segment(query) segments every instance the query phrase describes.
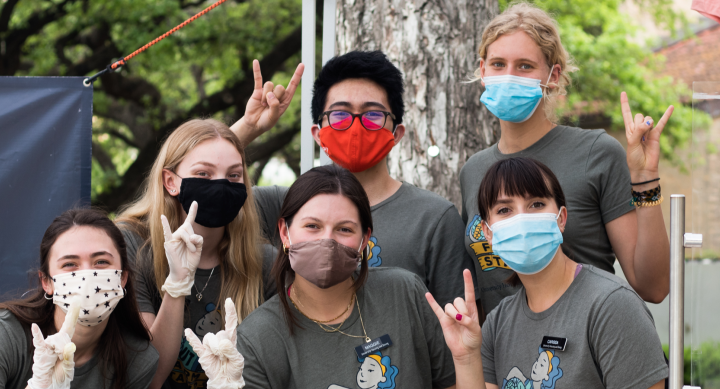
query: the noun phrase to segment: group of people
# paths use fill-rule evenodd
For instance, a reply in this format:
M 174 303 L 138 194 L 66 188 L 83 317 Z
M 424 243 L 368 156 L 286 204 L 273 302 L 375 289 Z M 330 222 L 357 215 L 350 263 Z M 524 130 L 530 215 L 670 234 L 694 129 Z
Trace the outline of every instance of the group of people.
M 275 125 L 293 97 L 304 68 L 300 64 L 287 88 L 263 82 L 258 61 L 254 62 L 255 89 L 242 119 L 230 127 L 213 119 L 190 119 L 164 141 L 138 198 L 122 210 L 113 222 L 99 210 L 73 209 L 55 218 L 40 243 L 39 285 L 29 296 L 0 303 L 0 388 L 333 388 L 662 388 L 669 373 L 652 317 L 643 301 L 660 302 L 669 290 L 669 245 L 660 207 L 662 196 L 658 182 L 659 138 L 673 107 L 658 121 L 631 113 L 627 95 L 621 95 L 628 149 L 602 130 L 587 130 L 555 124 L 554 110 L 576 67 L 562 45 L 555 21 L 539 8 L 520 2 L 493 19 L 483 33 L 476 78 L 485 88 L 481 100 L 501 122 L 500 142 L 471 156 L 461 171 L 462 210 L 440 196 L 389 176 L 387 154 L 405 135 L 402 73 L 380 52 L 350 52 L 327 61 L 313 86 L 311 134 L 335 164 L 309 170 L 288 187 L 252 187 L 243 148 Z M 617 257 L 628 282 L 610 274 Z

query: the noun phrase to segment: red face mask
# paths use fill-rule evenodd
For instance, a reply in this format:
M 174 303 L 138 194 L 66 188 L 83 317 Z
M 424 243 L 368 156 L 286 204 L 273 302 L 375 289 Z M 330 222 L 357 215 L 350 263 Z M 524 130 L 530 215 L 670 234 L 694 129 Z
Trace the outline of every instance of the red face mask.
M 322 128 L 319 133 L 320 145 L 333 162 L 354 173 L 361 172 L 375 165 L 385 157 L 396 144 L 392 132 L 384 128 L 374 131 L 365 130 L 358 117 L 347 130 L 338 131 L 328 126 Z

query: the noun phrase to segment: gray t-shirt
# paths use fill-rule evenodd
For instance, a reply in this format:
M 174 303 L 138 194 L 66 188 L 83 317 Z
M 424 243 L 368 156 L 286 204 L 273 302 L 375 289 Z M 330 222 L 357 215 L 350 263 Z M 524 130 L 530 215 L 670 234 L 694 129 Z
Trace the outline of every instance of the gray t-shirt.
M 191 328 L 201 340 L 206 333 L 215 333 L 221 330 L 224 322 L 218 302 L 221 290 L 220 276 L 220 265 L 212 269 L 197 269 L 192 294 L 185 298 L 184 328 Z M 121 225 L 121 230 L 125 237 L 129 253 L 132 246 L 136 251 L 140 248 L 140 253 L 133 253 L 133 257 L 137 257 L 136 266 L 136 284 L 138 305 L 140 312 L 148 312 L 157 315 L 162 302 L 162 297 L 155 284 L 154 273 L 152 269 L 152 261 L 148 260 L 149 246 L 144 246 L 140 237 Z M 199 363 L 199 359 L 183 334 L 178 359 L 170 375 L 162 386 L 167 389 L 174 388 L 205 388 L 208 379 Z M 269 300 L 276 292 L 275 283 L 271 280 L 269 275 L 272 263 L 278 251 L 266 243 L 263 247 L 263 274 L 264 298 Z M 202 298 L 198 300 L 195 296 L 201 291 Z
M 479 284 L 479 296 L 485 312 L 489 313 L 502 299 L 515 293 L 517 289 L 502 282 L 513 273 L 498 255 L 494 255 L 482 232 L 477 200 L 480 184 L 488 169 L 499 160 L 514 157 L 528 157 L 546 164 L 559 180 L 566 199 L 568 214 L 568 219 L 564 235 L 563 251 L 575 261 L 593 265 L 612 274 L 615 256 L 605 228 L 605 224 L 633 210 L 634 206 L 630 205 L 630 177 L 624 150 L 618 141 L 610 136 L 603 130 L 587 130 L 571 127 L 557 126 L 535 143 L 521 152 L 510 154 L 501 154 L 496 144 L 473 155 L 463 167 L 460 174 L 462 201 L 462 218 L 466 225 L 464 236 L 464 247 L 474 259 Z
M 32 377 L 33 354 L 34 349 L 30 327 L 23 326 L 9 310 L 0 310 L 0 388 L 7 389 L 26 389 L 28 380 Z M 126 344 L 126 353 L 128 360 L 126 375 L 126 389 L 148 388 L 157 368 L 159 356 L 155 348 L 147 341 L 130 336 L 126 334 L 122 337 Z M 106 374 L 109 378 L 104 378 L 102 368 L 98 356 L 94 356 L 81 366 L 75 368 L 71 388 L 112 388 L 114 373 Z
M 370 254 L 367 262 L 370 267 L 391 266 L 403 268 L 418 275 L 424 282 L 437 301 L 442 305 L 464 295 L 464 285 L 462 275 L 464 269 L 473 269 L 473 260 L 463 248 L 463 236 L 464 226 L 456 207 L 447 200 L 434 193 L 403 182 L 401 187 L 389 198 L 371 207 L 374 230 L 369 242 Z M 254 188 L 264 233 L 276 246 L 281 244 L 277 236 L 277 222 L 287 188 L 272 186 Z
M 626 282 L 611 274 L 586 264 L 570 286 L 555 304 L 543 312 L 537 313 L 529 310 L 525 289 L 521 288 L 516 294 L 503 300 L 488 316 L 482 328 L 482 357 L 485 380 L 502 388 L 533 388 L 533 383 L 542 384 L 542 388 L 648 388 L 669 376 L 668 369 L 651 314 L 642 300 Z M 567 340 L 564 351 L 541 347 L 546 336 Z
M 392 345 L 360 359 L 354 349 L 364 343 L 363 339 L 350 337 L 337 333 L 326 333 L 289 304 L 302 328 L 294 327 L 294 335 L 290 335 L 278 296 L 274 297 L 250 314 L 238 327 L 238 349 L 245 359 L 244 379 L 249 389 L 297 389 L 314 388 L 318 389 L 393 388 L 446 388 L 455 384 L 455 374 L 452 356 L 446 345 L 439 322 L 424 297 L 427 290 L 420 277 L 402 269 L 392 268 L 371 268 L 365 285 L 357 293 L 362 325 L 356 307 L 340 329 L 348 335 L 363 335 L 362 324 L 371 340 L 388 334 Z

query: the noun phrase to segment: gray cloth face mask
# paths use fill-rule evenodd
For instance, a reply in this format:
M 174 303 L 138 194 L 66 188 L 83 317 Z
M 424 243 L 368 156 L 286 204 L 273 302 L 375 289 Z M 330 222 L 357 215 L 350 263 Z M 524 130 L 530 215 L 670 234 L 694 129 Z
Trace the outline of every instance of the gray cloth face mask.
M 288 252 L 291 268 L 300 276 L 322 289 L 330 288 L 351 277 L 352 273 L 356 270 L 361 260 L 361 253 L 353 248 L 343 245 L 332 239 L 323 239 L 307 241 L 292 245 L 288 230 L 288 238 L 290 242 Z

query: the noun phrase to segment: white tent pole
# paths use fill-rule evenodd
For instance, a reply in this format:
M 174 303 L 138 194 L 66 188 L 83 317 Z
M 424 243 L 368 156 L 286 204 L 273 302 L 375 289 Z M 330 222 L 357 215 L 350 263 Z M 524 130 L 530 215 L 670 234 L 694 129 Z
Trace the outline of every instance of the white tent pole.
M 323 31 L 322 54 L 322 63 L 324 67 L 326 62 L 335 56 L 336 23 L 336 0 L 324 0 L 323 19 Z M 332 164 L 331 160 L 321 148 L 320 153 L 320 163 L 323 165 Z
M 314 153 L 314 149 L 315 143 L 311 133 L 312 120 L 311 113 L 312 88 L 315 75 L 315 42 L 316 38 L 315 29 L 315 19 L 316 11 L 315 0 L 302 0 L 302 62 L 306 65 L 302 78 L 301 105 L 301 170 L 302 174 L 313 167 Z

